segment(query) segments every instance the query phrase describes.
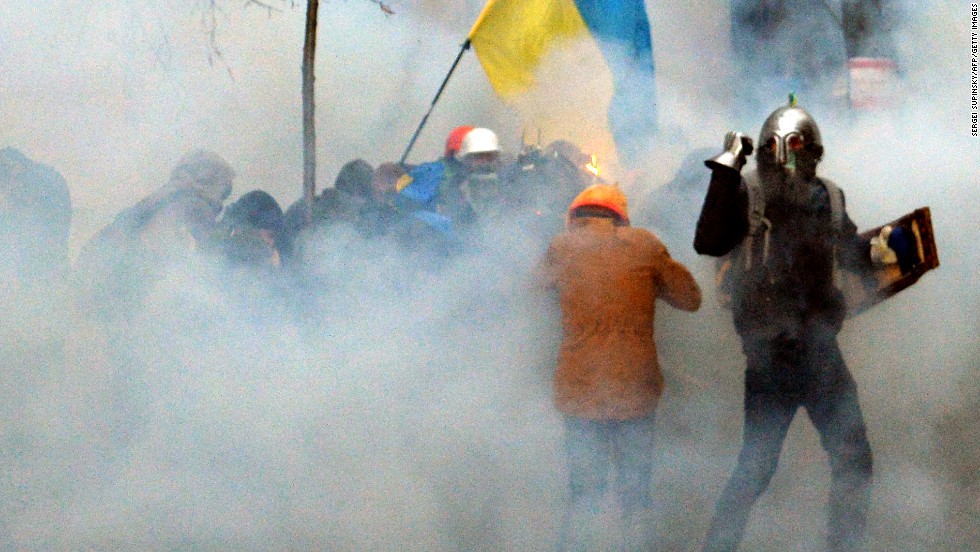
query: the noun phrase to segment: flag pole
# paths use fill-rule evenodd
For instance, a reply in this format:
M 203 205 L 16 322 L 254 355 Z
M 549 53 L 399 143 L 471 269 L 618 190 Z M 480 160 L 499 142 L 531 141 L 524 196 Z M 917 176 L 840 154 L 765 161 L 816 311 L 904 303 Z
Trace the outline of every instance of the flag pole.
M 471 45 L 471 41 L 468 37 L 463 44 L 450 69 L 443 81 L 431 103 L 429 108 L 419 124 L 399 161 L 400 166 L 404 164 L 420 133 L 421 132 L 453 73 L 457 67 L 465 51 L 469 49 Z
M 399 161 L 400 166 L 404 164 L 414 144 L 427 121 L 449 80 L 459 63 L 463 55 L 471 46 L 471 40 L 491 9 L 497 0 L 488 0 L 471 29 L 455 60 L 432 101 L 428 110 L 422 119 L 411 139 L 405 151 Z

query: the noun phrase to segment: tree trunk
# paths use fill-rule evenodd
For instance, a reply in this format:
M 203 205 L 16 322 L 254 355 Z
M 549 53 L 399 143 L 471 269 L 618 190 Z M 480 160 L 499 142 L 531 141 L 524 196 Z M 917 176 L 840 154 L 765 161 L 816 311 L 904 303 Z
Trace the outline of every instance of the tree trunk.
M 303 160 L 304 164 L 303 180 L 305 205 L 305 217 L 308 222 L 312 220 L 312 206 L 316 191 L 316 142 L 314 113 L 315 109 L 314 88 L 317 21 L 319 0 L 308 0 L 302 71 L 303 134 L 304 150 Z

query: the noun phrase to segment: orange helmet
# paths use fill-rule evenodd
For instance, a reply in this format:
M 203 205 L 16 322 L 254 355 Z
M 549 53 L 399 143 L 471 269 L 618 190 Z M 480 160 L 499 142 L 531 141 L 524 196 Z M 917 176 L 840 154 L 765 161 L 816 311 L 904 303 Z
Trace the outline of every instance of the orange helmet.
M 627 200 L 625 195 L 617 185 L 601 184 L 595 184 L 588 187 L 579 194 L 573 201 L 568 210 L 569 216 L 579 207 L 593 206 L 606 208 L 614 212 L 625 222 L 629 222 L 627 207 Z
M 448 137 L 446 142 L 445 157 L 453 157 L 460 150 L 464 137 L 475 127 L 469 126 L 459 126 L 452 130 Z

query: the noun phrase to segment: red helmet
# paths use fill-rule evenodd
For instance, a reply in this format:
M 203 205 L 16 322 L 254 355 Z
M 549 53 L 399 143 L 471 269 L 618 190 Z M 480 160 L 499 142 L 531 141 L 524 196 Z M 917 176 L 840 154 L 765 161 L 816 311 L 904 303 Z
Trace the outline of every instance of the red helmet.
M 464 137 L 475 127 L 469 126 L 459 126 L 452 130 L 448 137 L 446 142 L 445 157 L 453 157 L 460 150 Z

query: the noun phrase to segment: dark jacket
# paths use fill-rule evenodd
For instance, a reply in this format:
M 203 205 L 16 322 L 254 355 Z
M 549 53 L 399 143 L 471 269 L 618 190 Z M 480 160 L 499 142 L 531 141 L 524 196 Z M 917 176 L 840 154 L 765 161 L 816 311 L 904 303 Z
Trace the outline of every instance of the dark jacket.
M 829 196 L 824 186 L 815 184 L 811 202 L 804 207 L 776 200 L 766 202 L 765 215 L 771 223 L 768 254 L 763 264 L 757 247 L 752 267 L 744 270 L 741 263 L 734 263 L 732 306 L 736 329 L 742 334 L 796 335 L 806 324 L 821 323 L 838 331 L 846 313 L 844 296 L 834 283 L 835 255 L 840 267 L 864 275 L 872 270 L 868 241 L 857 236 L 857 228 L 844 211 L 839 229 L 834 227 Z M 694 247 L 699 254 L 724 256 L 742 244 L 748 232 L 748 197 L 745 182 L 739 173 L 725 168 L 714 171 L 697 225 Z
M 82 290 L 79 307 L 87 314 L 107 322 L 119 316 L 125 317 L 139 310 L 148 290 L 173 263 L 186 261 L 204 244 L 211 242 L 215 237 L 215 218 L 222 207 L 188 190 L 182 189 L 172 192 L 154 194 L 118 214 L 110 224 L 98 232 L 83 248 L 76 263 L 75 276 Z

